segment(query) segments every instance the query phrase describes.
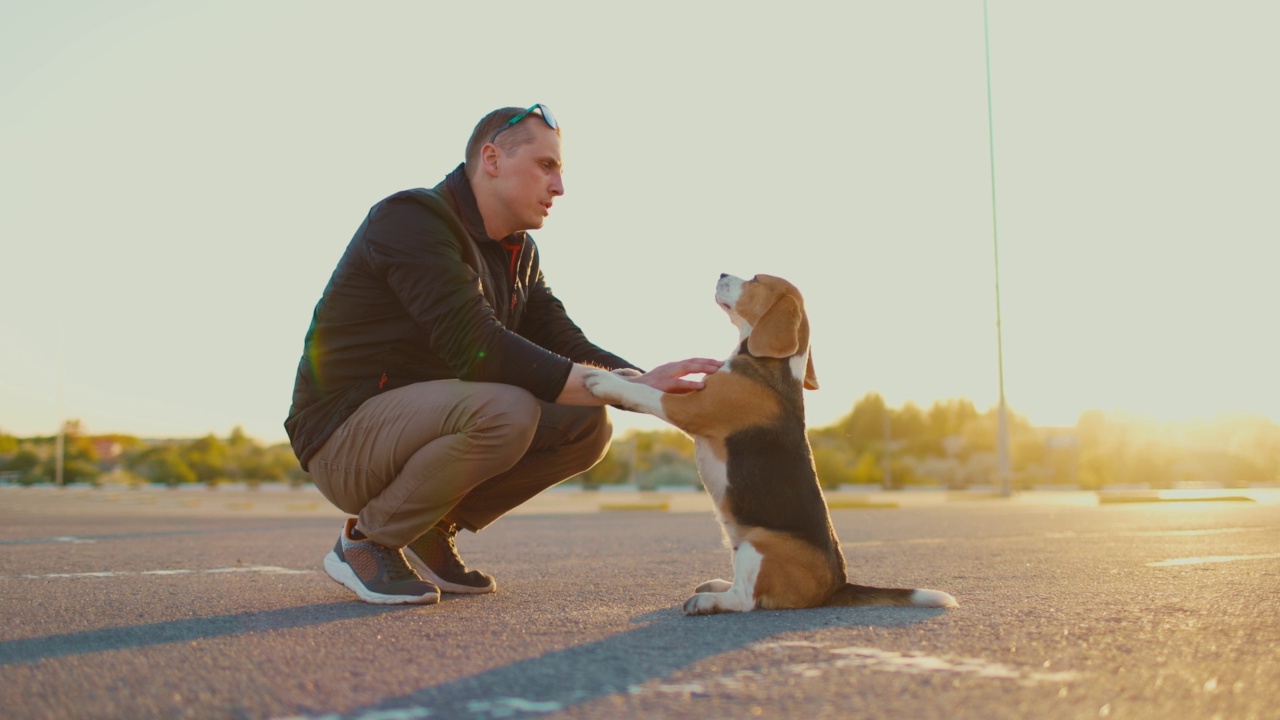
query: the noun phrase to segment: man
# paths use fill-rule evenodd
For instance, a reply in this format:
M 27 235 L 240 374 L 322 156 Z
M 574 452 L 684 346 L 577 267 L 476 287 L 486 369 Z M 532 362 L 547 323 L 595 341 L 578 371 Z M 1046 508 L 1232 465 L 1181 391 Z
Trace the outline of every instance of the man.
M 472 133 L 463 163 L 434 188 L 403 191 L 375 204 L 349 244 L 316 307 L 306 338 L 286 427 L 300 462 L 329 501 L 351 515 L 324 564 L 329 575 L 369 603 L 438 603 L 440 592 L 483 593 L 497 589 L 492 577 L 464 566 L 453 540 L 459 529 L 478 531 L 544 489 L 590 468 L 604 456 L 612 431 L 603 405 L 582 384 L 587 362 L 667 392 L 691 392 L 703 386 L 685 375 L 714 372 L 722 363 L 701 358 L 668 363 L 647 373 L 590 343 L 545 283 L 536 247 L 525 231 L 541 227 L 556 197 L 563 194 L 560 130 L 549 108 L 538 104 L 529 109 L 503 108 L 484 116 Z

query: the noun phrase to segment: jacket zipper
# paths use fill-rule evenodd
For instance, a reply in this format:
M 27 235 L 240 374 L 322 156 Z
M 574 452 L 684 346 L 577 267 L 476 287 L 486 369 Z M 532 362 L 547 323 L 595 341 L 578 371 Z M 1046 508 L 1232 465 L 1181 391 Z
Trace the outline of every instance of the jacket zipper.
M 513 243 L 508 243 L 506 239 L 500 241 L 502 246 L 508 251 L 510 257 L 509 268 L 510 292 L 510 311 L 514 312 L 517 305 L 517 278 L 518 262 L 524 246 L 523 242 L 517 244 Z

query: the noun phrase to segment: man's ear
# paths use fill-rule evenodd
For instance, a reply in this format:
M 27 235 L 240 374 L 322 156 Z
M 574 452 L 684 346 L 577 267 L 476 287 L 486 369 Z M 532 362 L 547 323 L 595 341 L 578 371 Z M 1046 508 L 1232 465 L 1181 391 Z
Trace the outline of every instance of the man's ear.
M 498 171 L 498 162 L 501 152 L 495 144 L 487 143 L 480 149 L 480 160 L 481 170 L 491 177 L 496 176 Z
M 787 358 L 797 354 L 800 348 L 801 325 L 803 321 L 803 315 L 798 302 L 789 295 L 783 295 L 768 308 L 753 326 L 747 340 L 748 350 L 752 355 L 760 357 Z

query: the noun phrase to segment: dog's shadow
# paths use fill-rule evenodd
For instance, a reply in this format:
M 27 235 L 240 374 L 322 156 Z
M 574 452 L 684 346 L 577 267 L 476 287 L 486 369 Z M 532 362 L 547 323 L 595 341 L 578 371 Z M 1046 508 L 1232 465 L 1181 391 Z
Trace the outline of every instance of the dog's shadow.
M 509 718 L 539 715 L 568 708 L 619 693 L 636 692 L 647 683 L 660 680 L 704 660 L 786 634 L 842 627 L 901 627 L 923 622 L 946 612 L 940 609 L 914 608 L 826 608 L 796 611 L 760 611 L 690 618 L 677 607 L 640 614 L 630 620 L 637 628 L 598 641 L 579 645 L 510 664 L 345 713 L 341 717 L 359 717 L 368 713 L 410 717 L 427 712 L 433 717 L 461 717 L 483 712 Z

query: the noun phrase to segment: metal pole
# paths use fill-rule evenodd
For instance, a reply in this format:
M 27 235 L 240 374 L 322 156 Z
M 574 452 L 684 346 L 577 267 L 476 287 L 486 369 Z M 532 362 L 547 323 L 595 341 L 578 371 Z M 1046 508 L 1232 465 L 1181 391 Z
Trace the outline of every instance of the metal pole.
M 883 409 L 883 437 L 884 447 L 882 465 L 882 480 L 883 488 L 887 490 L 893 489 L 893 483 L 891 459 L 892 446 L 891 423 L 889 410 L 886 404 Z
M 984 22 L 984 45 L 985 49 L 990 165 L 993 245 L 994 261 L 999 392 L 998 443 L 1000 488 L 1002 496 L 1009 497 L 1012 493 L 1009 453 L 1007 407 L 1004 384 L 1001 304 L 1000 291 L 996 180 L 995 163 L 989 28 L 988 15 L 988 1 L 984 0 L 983 4 Z
M 57 487 L 63 487 L 63 475 L 65 447 L 65 442 L 64 438 L 65 432 L 65 421 L 60 427 L 55 444 L 55 481 Z
M 59 425 L 55 445 L 55 483 L 60 489 L 63 485 L 63 479 L 65 448 L 65 434 L 66 426 L 64 392 L 65 382 L 65 320 L 60 318 L 59 325 L 58 354 L 58 380 L 57 413 Z

